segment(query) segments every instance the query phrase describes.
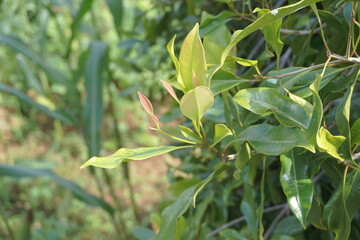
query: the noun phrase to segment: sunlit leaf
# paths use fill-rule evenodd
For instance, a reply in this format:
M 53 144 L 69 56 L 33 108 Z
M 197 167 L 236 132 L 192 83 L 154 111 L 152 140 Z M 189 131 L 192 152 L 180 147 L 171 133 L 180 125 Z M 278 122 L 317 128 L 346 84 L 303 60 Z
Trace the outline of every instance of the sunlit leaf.
M 215 127 L 215 132 L 213 141 L 212 146 L 216 145 L 219 142 L 224 138 L 227 136 L 232 135 L 232 133 L 231 131 L 226 125 L 222 124 L 216 124 Z
M 170 55 L 174 65 L 176 69 L 176 79 L 181 90 L 185 92 L 185 86 L 180 73 L 180 64 L 178 59 L 175 55 L 174 48 L 174 43 L 176 38 L 176 34 L 170 41 L 167 45 L 167 49 Z
M 257 151 L 264 154 L 271 155 L 279 155 L 288 151 L 295 147 L 302 147 L 314 152 L 314 147 L 308 143 L 306 139 L 305 134 L 300 130 L 296 128 L 290 128 L 282 126 L 273 126 L 266 124 L 260 124 L 251 126 L 241 132 L 238 138 L 241 141 L 245 141 L 249 142 L 252 147 Z
M 88 166 L 92 166 L 106 168 L 115 168 L 119 166 L 123 162 L 142 160 L 163 154 L 176 150 L 186 148 L 193 147 L 191 146 L 161 146 L 157 147 L 142 147 L 134 149 L 121 148 L 118 151 L 111 155 L 106 157 L 93 157 L 80 167 L 83 168 Z
M 321 127 L 318 133 L 317 138 L 317 143 L 320 150 L 326 152 L 335 158 L 336 158 L 340 160 L 344 160 L 344 158 L 343 157 L 339 155 L 338 150 L 342 143 L 345 141 L 345 137 L 341 136 L 334 136 L 327 130 L 323 127 Z
M 187 92 L 182 98 L 180 102 L 180 108 L 183 114 L 190 119 L 198 123 L 201 119 L 207 109 L 208 110 L 214 103 L 214 97 L 210 89 L 204 86 L 199 86 L 194 89 Z
M 183 81 L 186 92 L 193 89 L 198 86 L 202 86 L 205 85 L 205 73 L 207 69 L 206 65 L 205 54 L 204 50 L 199 34 L 199 26 L 197 23 L 192 30 L 186 37 L 182 45 L 180 52 L 179 61 L 180 69 L 180 73 L 182 81 Z M 197 86 L 194 85 L 193 77 L 193 73 L 195 73 L 197 80 Z
M 178 99 L 176 94 L 174 90 L 170 84 L 162 80 L 161 81 L 162 83 L 170 95 L 178 102 L 179 102 L 179 99 Z
M 202 139 L 191 129 L 181 125 L 178 125 L 183 136 L 190 140 L 195 141 L 193 142 L 198 142 L 198 143 L 202 142 Z
M 262 87 L 252 88 L 240 90 L 234 97 L 234 100 L 241 106 L 257 114 L 262 115 L 267 115 L 272 112 L 282 125 L 289 126 L 300 127 L 305 129 L 309 126 L 310 118 L 308 114 L 301 105 L 290 99 L 282 95 L 274 89 Z

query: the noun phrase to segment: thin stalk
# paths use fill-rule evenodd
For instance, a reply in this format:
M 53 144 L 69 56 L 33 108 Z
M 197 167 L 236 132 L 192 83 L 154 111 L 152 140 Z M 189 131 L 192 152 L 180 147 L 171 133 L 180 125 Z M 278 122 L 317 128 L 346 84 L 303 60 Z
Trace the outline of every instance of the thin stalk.
M 353 17 L 354 19 L 355 9 L 354 9 L 356 5 L 353 1 L 352 4 L 352 8 L 350 21 L 349 25 L 349 29 L 347 41 L 346 56 L 345 54 L 346 58 L 349 58 L 350 56 L 352 42 L 353 32 L 354 22 L 352 21 Z

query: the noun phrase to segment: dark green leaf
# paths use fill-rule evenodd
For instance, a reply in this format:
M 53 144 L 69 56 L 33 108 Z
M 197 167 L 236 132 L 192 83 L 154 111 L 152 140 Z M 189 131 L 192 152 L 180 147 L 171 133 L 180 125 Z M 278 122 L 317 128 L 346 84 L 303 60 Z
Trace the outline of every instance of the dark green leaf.
M 360 145 L 360 118 L 358 118 L 352 126 L 351 129 L 351 136 L 352 140 L 351 141 L 351 145 Z
M 115 28 L 119 36 L 121 36 L 122 35 L 121 30 L 122 32 L 123 14 L 123 1 L 121 0 L 106 0 L 106 2 L 112 15 L 114 24 L 115 24 Z
M 272 112 L 273 112 L 280 123 L 286 126 L 291 126 L 300 127 L 304 129 L 308 127 L 310 121 L 310 117 L 302 106 L 294 101 L 282 95 L 274 89 L 270 88 L 259 87 L 257 88 L 252 88 L 240 90 L 234 97 L 234 100 L 241 106 L 257 114 L 262 115 L 267 115 Z
M 282 126 L 273 126 L 266 124 L 260 124 L 258 125 L 254 125 L 242 131 L 238 138 L 241 141 L 248 141 L 253 148 L 257 151 L 264 154 L 269 155 L 279 155 L 288 151 L 295 147 L 302 147 L 314 152 L 314 147 L 307 142 L 305 135 L 301 130 L 294 128 L 290 128 Z
M 306 228 L 306 220 L 312 203 L 313 195 L 314 191 L 312 182 L 308 175 L 308 163 L 297 151 L 293 150 L 288 153 L 280 156 L 282 167 L 280 175 L 280 181 L 284 192 L 287 198 L 288 202 L 290 208 L 294 214 L 298 219 L 304 228 Z

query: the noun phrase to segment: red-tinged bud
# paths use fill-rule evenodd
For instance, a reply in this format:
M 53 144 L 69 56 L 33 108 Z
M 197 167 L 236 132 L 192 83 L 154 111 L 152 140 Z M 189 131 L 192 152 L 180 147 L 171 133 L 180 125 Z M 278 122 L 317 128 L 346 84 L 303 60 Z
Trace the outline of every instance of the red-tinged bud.
M 141 104 L 144 109 L 149 115 L 153 114 L 153 109 L 152 105 L 150 101 L 146 96 L 139 92 L 138 91 L 138 96 Z
M 151 120 L 155 125 L 157 129 L 161 128 L 159 126 L 159 121 L 157 117 L 155 117 L 157 116 L 153 114 L 149 114 L 149 117 Z
M 170 95 L 178 102 L 179 102 L 179 99 L 178 99 L 176 94 L 174 90 L 170 84 L 162 80 L 160 80 Z

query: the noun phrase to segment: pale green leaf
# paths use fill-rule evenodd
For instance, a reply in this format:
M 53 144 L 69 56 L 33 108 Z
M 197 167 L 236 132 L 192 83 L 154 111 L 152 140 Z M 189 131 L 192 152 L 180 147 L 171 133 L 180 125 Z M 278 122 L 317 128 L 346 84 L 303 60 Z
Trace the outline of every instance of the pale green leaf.
M 185 92 L 185 87 L 183 81 L 181 77 L 180 70 L 180 65 L 179 61 L 175 55 L 174 48 L 174 43 L 176 38 L 176 34 L 170 41 L 167 45 L 167 49 L 170 55 L 174 65 L 176 69 L 177 74 L 176 75 L 176 79 L 181 90 Z
M 321 151 L 326 152 L 335 158 L 336 158 L 343 161 L 345 159 L 339 155 L 338 150 L 341 145 L 345 140 L 346 138 L 343 136 L 334 136 L 327 130 L 323 127 L 321 127 L 317 135 L 317 144 Z
M 180 52 L 179 61 L 180 69 L 180 73 L 186 92 L 193 89 L 198 86 L 202 86 L 205 85 L 205 73 L 207 69 L 206 64 L 204 48 L 199 35 L 199 26 L 200 25 L 196 24 L 190 33 L 186 37 L 182 45 Z M 196 80 L 193 79 L 196 78 Z
M 284 192 L 287 198 L 288 204 L 290 208 L 294 214 L 298 219 L 304 228 L 306 228 L 306 220 L 312 204 L 313 195 L 314 191 L 312 182 L 309 176 L 307 171 L 308 167 L 307 166 L 308 162 L 296 152 L 293 150 L 285 154 L 280 156 L 282 166 L 280 176 L 280 181 Z
M 187 127 L 180 125 L 178 125 L 179 128 L 183 136 L 192 141 L 193 141 L 197 143 L 201 143 L 202 142 L 202 138 L 197 135 L 193 130 Z
M 307 142 L 305 135 L 300 129 L 294 128 L 290 128 L 282 126 L 273 126 L 266 124 L 260 124 L 258 125 L 254 125 L 249 127 L 240 133 L 238 139 L 242 141 L 247 141 L 257 151 L 264 154 L 269 155 L 279 155 L 288 151 L 295 147 L 302 147 L 314 152 L 314 147 Z
M 253 67 L 257 66 L 258 62 L 257 60 L 251 60 L 238 57 L 233 56 L 229 56 L 226 58 L 226 62 L 229 61 L 234 61 L 238 63 L 239 65 L 247 67 Z
M 106 168 L 115 168 L 119 166 L 123 162 L 142 160 L 163 154 L 176 150 L 190 147 L 192 146 L 160 146 L 158 147 L 144 147 L 133 149 L 122 148 L 113 154 L 109 156 L 105 157 L 93 157 L 80 167 L 83 168 L 88 166 L 92 166 Z
M 299 127 L 305 129 L 309 126 L 310 119 L 309 115 L 301 105 L 287 97 L 282 95 L 274 89 L 262 87 L 252 88 L 240 90 L 234 97 L 234 100 L 241 106 L 257 114 L 262 115 L 266 115 L 273 112 L 280 123 L 286 126 L 290 126 Z
M 200 86 L 187 92 L 182 98 L 180 102 L 180 108 L 183 114 L 190 119 L 198 123 L 199 123 L 202 117 L 206 111 L 207 110 L 214 104 L 214 97 L 210 89 L 204 86 Z
M 233 135 L 231 131 L 226 125 L 222 124 L 216 124 L 215 127 L 215 132 L 213 141 L 212 146 L 214 146 L 224 138 L 227 136 L 232 135 Z

